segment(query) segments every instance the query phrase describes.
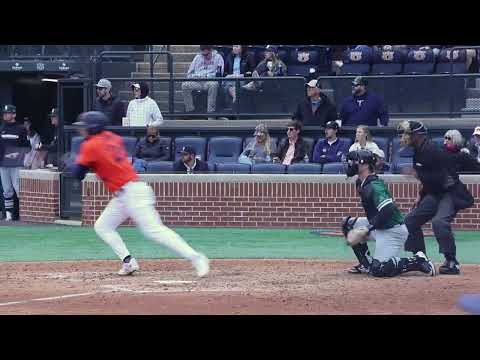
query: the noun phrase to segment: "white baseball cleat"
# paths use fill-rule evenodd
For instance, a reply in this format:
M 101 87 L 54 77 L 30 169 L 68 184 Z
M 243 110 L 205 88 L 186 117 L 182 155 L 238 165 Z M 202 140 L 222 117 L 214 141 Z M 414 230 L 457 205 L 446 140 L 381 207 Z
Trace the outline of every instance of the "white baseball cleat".
M 6 214 L 5 221 L 12 221 L 12 213 L 10 211 L 6 211 Z
M 133 274 L 135 271 L 139 270 L 139 266 L 135 258 L 131 258 L 129 262 L 128 263 L 124 263 L 122 264 L 122 268 L 119 270 L 118 275 L 125 276 Z
M 197 276 L 202 277 L 208 274 L 209 270 L 209 259 L 204 255 L 200 253 L 197 253 L 199 254 L 195 256 L 192 261 L 192 265 L 196 268 Z

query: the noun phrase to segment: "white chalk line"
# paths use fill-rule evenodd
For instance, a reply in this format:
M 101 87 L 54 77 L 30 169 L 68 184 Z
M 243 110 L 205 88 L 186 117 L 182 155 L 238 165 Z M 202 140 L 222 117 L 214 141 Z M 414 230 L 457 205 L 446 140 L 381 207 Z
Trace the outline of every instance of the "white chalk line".
M 173 280 L 156 280 L 158 281 L 154 281 L 154 283 L 165 284 L 165 285 L 174 284 L 191 284 L 197 282 L 195 281 L 191 281 Z
M 82 293 L 72 294 L 57 296 L 40 298 L 36 298 L 32 299 L 16 301 L 1 303 L 0 302 L 0 306 L 5 306 L 23 304 L 34 302 L 48 301 L 55 300 L 59 300 L 63 299 L 79 297 L 93 295 L 100 293 L 99 291 L 95 291 L 93 292 L 88 292 Z

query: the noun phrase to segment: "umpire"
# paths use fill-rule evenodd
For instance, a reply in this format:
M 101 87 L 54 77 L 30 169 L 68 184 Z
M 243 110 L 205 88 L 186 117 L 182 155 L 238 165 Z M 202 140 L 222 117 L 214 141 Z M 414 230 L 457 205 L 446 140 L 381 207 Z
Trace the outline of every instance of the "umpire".
M 405 218 L 405 223 L 409 231 L 409 235 L 405 245 L 405 250 L 415 253 L 419 251 L 425 252 L 424 236 L 421 227 L 426 223 L 431 220 L 434 234 L 439 244 L 439 252 L 444 255 L 445 261 L 439 269 L 440 274 L 460 274 L 460 265 L 456 257 L 455 239 L 452 231 L 451 224 L 458 211 L 473 206 L 473 198 L 464 184 L 460 181 L 451 156 L 427 138 L 427 130 L 422 123 L 414 121 L 402 121 L 398 127 L 398 133 L 401 138 L 400 141 L 403 146 L 410 146 L 414 148 L 413 167 L 410 174 L 415 176 L 421 183 L 420 191 L 413 208 Z

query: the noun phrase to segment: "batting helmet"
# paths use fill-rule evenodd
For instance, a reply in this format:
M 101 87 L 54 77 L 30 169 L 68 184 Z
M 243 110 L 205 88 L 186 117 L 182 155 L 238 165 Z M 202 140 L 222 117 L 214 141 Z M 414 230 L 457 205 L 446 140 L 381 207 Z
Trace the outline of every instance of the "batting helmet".
M 78 117 L 78 121 L 73 124 L 78 126 L 85 127 L 88 133 L 92 135 L 103 131 L 108 122 L 108 119 L 104 113 L 97 111 L 90 111 L 82 113 Z
M 372 152 L 368 150 L 358 150 L 356 151 L 352 151 L 348 153 L 346 158 L 347 166 L 346 173 L 348 177 L 351 177 L 358 174 L 358 164 L 368 164 L 371 170 L 374 170 L 377 160 L 377 156 Z

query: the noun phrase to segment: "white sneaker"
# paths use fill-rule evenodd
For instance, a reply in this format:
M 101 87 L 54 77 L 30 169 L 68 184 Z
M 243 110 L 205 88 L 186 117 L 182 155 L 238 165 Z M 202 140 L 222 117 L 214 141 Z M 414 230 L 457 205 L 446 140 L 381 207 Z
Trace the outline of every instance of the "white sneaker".
M 134 274 L 132 273 L 138 270 L 139 270 L 139 266 L 135 258 L 131 258 L 129 263 L 124 263 L 122 264 L 122 268 L 119 270 L 118 275 L 124 276 Z
M 195 268 L 197 273 L 197 276 L 202 277 L 208 274 L 209 270 L 209 259 L 204 255 L 200 253 L 198 253 L 198 255 L 192 260 L 192 264 Z
M 10 211 L 6 211 L 6 214 L 5 221 L 12 221 L 12 213 Z
M 421 251 L 419 251 L 414 255 L 418 258 L 422 259 L 423 263 L 421 265 L 421 271 L 431 276 L 435 276 L 436 274 L 436 270 L 435 266 L 431 260 Z

